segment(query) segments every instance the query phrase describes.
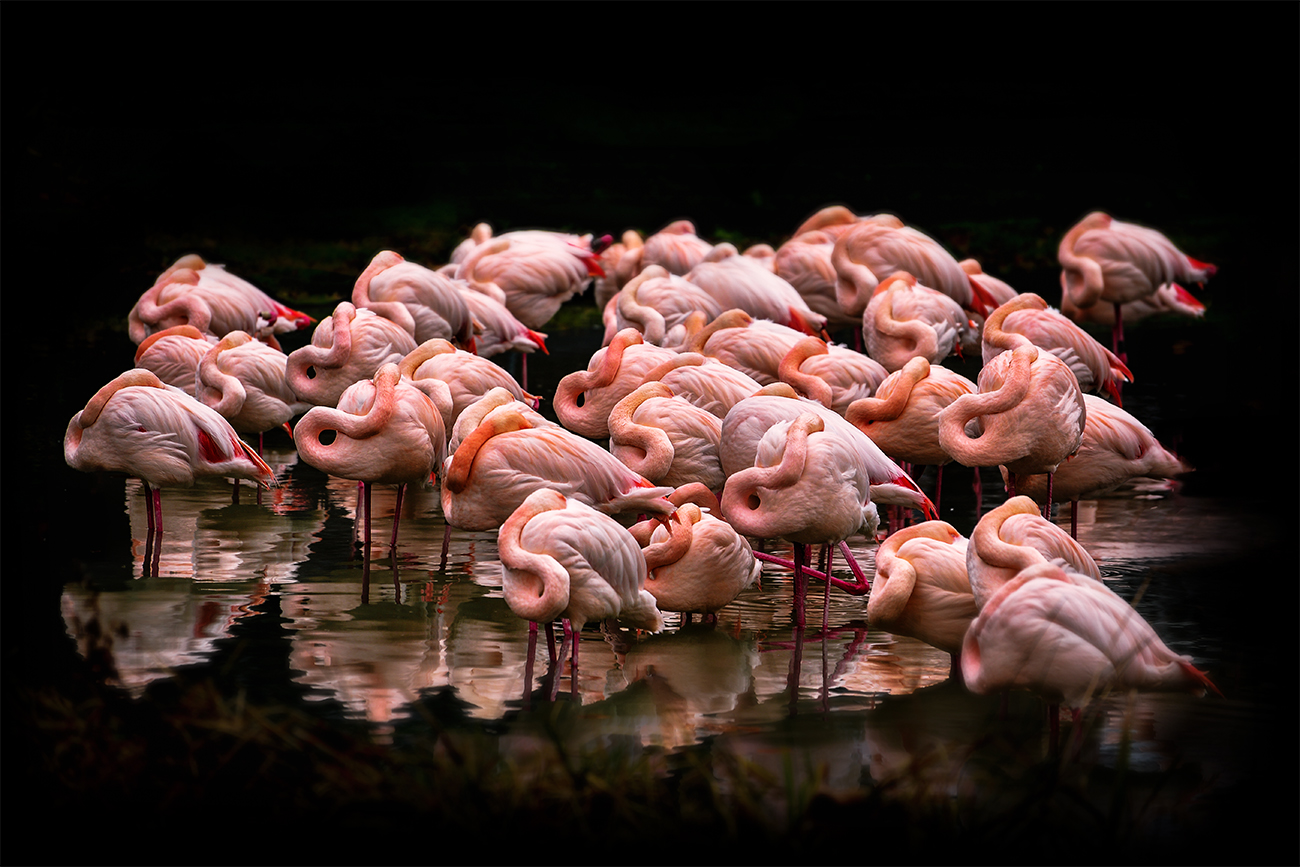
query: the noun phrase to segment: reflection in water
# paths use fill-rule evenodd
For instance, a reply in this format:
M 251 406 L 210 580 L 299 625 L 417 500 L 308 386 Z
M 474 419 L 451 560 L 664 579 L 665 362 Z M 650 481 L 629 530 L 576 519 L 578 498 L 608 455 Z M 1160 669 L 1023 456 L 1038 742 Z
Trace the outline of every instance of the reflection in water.
M 125 483 L 134 580 L 100 590 L 72 583 L 62 594 L 65 628 L 88 658 L 111 648 L 109 679 L 136 694 L 177 667 L 202 664 L 242 618 L 279 617 L 294 688 L 372 724 L 375 740 L 385 743 L 423 700 L 451 694 L 467 718 L 501 724 L 500 751 L 518 774 L 544 776 L 558 750 L 687 750 L 706 744 L 724 768 L 762 769 L 774 785 L 764 806 L 778 820 L 810 786 L 847 793 L 871 782 L 951 793 L 995 780 L 999 759 L 988 755 L 989 733 L 1017 728 L 1015 749 L 1046 752 L 1042 704 L 1031 695 L 977 697 L 949 678 L 950 656 L 917 640 L 885 633 L 866 622 L 866 599 L 811 585 L 806 630 L 794 629 L 791 574 L 765 563 L 760 586 L 749 587 L 708 626 L 670 613 L 662 634 L 604 633 L 594 623 L 581 634 L 580 669 L 551 660 L 543 633 L 530 648 L 528 624 L 511 613 L 503 598 L 495 532 L 447 532 L 436 490 L 407 492 L 396 552 L 379 532 L 367 563 L 355 537 L 357 486 L 299 463 L 290 446 L 266 450 L 280 482 L 257 504 L 250 488 L 233 505 L 230 484 L 217 480 L 169 492 L 155 578 L 144 578 L 146 513 L 139 482 Z M 1168 643 L 1214 673 L 1225 647 L 1219 637 L 1206 633 L 1179 575 L 1180 563 L 1227 555 L 1246 530 L 1219 499 L 1187 498 L 1169 487 L 1131 490 L 1079 505 L 1079 536 L 1117 592 L 1136 603 Z M 1085 717 L 1080 749 L 1096 762 L 1164 770 L 1191 755 L 1226 781 L 1242 771 L 1227 765 L 1206 725 L 1245 730 L 1255 707 L 1177 695 L 1110 697 Z M 944 491 L 944 518 L 969 534 L 977 516 L 1005 498 L 1000 486 L 985 484 L 981 503 L 959 484 Z M 378 527 L 392 519 L 396 488 L 376 486 L 372 497 Z M 873 576 L 876 545 L 859 536 L 849 546 L 869 577 Z M 789 558 L 790 545 L 768 540 L 765 551 Z M 841 556 L 834 573 L 850 580 Z M 1231 678 L 1216 679 L 1231 698 Z M 1056 519 L 1068 526 L 1068 506 Z

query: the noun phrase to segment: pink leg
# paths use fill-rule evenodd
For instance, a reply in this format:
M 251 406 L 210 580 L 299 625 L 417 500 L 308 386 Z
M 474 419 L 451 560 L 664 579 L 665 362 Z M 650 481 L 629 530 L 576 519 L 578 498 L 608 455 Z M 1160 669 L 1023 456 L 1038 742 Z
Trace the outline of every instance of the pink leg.
M 805 601 L 808 577 L 805 566 L 806 556 L 806 546 L 799 543 L 794 543 L 794 611 L 796 627 L 802 630 L 805 626 Z
M 390 550 L 395 553 L 397 542 L 398 527 L 406 484 L 400 484 L 397 489 L 395 515 L 394 514 L 392 534 L 390 541 Z
M 259 431 L 257 452 L 259 457 L 263 456 L 264 438 L 264 433 Z M 260 506 L 262 503 L 262 487 L 259 483 L 256 487 L 256 504 Z

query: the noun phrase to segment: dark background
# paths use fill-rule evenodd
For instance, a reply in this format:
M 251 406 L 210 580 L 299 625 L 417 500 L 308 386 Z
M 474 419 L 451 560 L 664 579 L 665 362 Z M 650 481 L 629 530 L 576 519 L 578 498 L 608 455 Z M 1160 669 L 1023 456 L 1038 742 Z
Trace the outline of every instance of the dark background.
M 119 489 L 65 467 L 59 450 L 66 423 L 98 387 L 131 364 L 125 316 L 156 275 L 183 254 L 196 251 L 313 316 L 330 311 L 377 250 L 389 248 L 436 267 L 475 223 L 618 234 L 630 227 L 647 234 L 678 218 L 691 218 L 706 240 L 780 244 L 814 210 L 839 202 L 859 213 L 892 212 L 1016 287 L 1058 302 L 1056 243 L 1072 224 L 1093 209 L 1163 230 L 1188 253 L 1221 269 L 1198 295 L 1210 306 L 1204 321 L 1154 329 L 1160 349 L 1185 355 L 1183 424 L 1204 432 L 1189 445 L 1199 485 L 1239 488 L 1242 499 L 1292 529 L 1295 517 L 1297 174 L 1296 4 L 944 4 L 548 5 L 50 5 L 6 6 L 4 230 L 8 355 L 10 476 L 5 556 L 5 690 L 59 679 L 78 663 L 58 619 L 58 592 L 127 534 Z M 1225 575 L 1225 586 L 1281 592 L 1275 620 L 1241 604 L 1294 655 L 1294 551 L 1273 575 Z

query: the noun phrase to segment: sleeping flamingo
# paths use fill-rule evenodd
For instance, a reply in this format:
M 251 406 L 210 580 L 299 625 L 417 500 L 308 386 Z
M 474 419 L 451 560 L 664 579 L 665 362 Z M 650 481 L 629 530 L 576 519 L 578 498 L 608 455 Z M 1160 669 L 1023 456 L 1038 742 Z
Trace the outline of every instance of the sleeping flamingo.
M 698 236 L 694 224 L 688 220 L 676 220 L 646 238 L 638 247 L 630 247 L 618 263 L 619 278 L 625 284 L 646 268 L 655 264 L 662 267 L 669 273 L 683 277 L 702 260 L 714 246 Z
M 1060 358 L 1075 375 L 1083 392 L 1099 393 L 1104 390 L 1119 404 L 1121 383 L 1132 380 L 1132 375 L 1125 363 L 1061 313 L 1049 307 L 1045 300 L 1033 293 L 1023 293 L 1001 305 L 988 316 L 982 331 L 982 355 L 985 365 L 1001 353 L 1026 343 L 1045 349 Z
M 603 273 L 591 248 L 582 246 L 554 233 L 542 232 L 519 232 L 490 239 L 475 247 L 457 266 L 456 277 L 467 282 L 472 289 L 486 293 L 502 303 L 529 329 L 542 329 L 566 301 L 584 291 L 591 278 Z
M 701 288 L 713 298 L 721 310 L 736 308 L 743 309 L 756 319 L 766 319 L 811 335 L 824 334 L 826 318 L 809 307 L 796 289 L 753 257 L 740 255 L 735 246 L 729 243 L 722 243 L 713 248 L 708 255 L 685 275 L 686 281 Z
M 614 405 L 642 383 L 647 372 L 673 357 L 676 353 L 672 350 L 647 343 L 635 328 L 625 328 L 616 335 L 609 345 L 598 350 L 593 354 L 586 369 L 567 374 L 558 383 L 553 400 L 554 410 L 560 422 L 571 431 L 593 439 L 609 437 L 608 416 Z
M 550 626 L 556 618 L 564 620 L 565 644 L 572 642 L 572 669 L 577 671 L 579 636 L 585 624 L 591 620 L 620 621 L 632 627 L 660 631 L 665 623 L 652 595 L 644 589 L 648 570 L 642 549 L 627 528 L 583 502 L 547 487 L 531 492 L 501 524 L 497 536 L 502 569 L 502 591 L 508 606 L 520 618 Z
M 634 512 L 669 515 L 675 507 L 663 497 L 673 489 L 654 485 L 590 440 L 550 423 L 543 425 L 512 407 L 502 406 L 486 414 L 476 428 L 462 438 L 454 454 L 448 457 L 442 482 L 441 505 L 448 525 L 471 531 L 496 529 L 533 491 L 550 487 L 606 513 Z
M 843 415 L 854 401 L 872 396 L 889 374 L 884 367 L 866 355 L 829 344 L 819 338 L 807 337 L 795 344 L 778 365 L 778 375 L 781 381 L 788 383 L 803 395 L 815 400 Z
M 657 520 L 643 521 L 630 527 L 632 534 L 642 546 L 648 570 L 645 588 L 653 595 L 660 610 L 702 614 L 716 621 L 716 612 L 732 602 L 744 590 L 760 581 L 762 563 L 755 558 L 749 542 L 728 523 L 708 513 L 695 504 L 689 502 L 679 505 L 666 522 Z
M 134 343 L 139 344 L 151 333 L 173 326 L 187 324 L 219 338 L 232 331 L 241 330 L 254 334 L 279 348 L 273 336 L 307 327 L 313 320 L 305 314 L 279 303 L 250 283 L 226 271 L 223 265 L 206 263 L 201 257 L 191 254 L 182 257 L 160 275 L 153 286 L 142 295 L 130 312 L 128 319 L 128 333 Z
M 1063 362 L 1045 350 L 1026 344 L 997 356 L 979 371 L 978 393 L 959 397 L 939 413 L 939 441 L 942 449 L 965 467 L 1005 466 L 1010 474 L 1013 494 L 1015 475 L 1056 472 L 1058 465 L 1079 449 L 1086 420 L 1086 407 L 1076 377 Z
M 1181 251 L 1164 235 L 1153 229 L 1116 220 L 1104 212 L 1092 212 L 1067 232 L 1058 246 L 1058 258 L 1062 267 L 1061 281 L 1064 293 L 1077 308 L 1085 309 L 1102 302 L 1112 305 L 1115 312 L 1112 350 L 1122 359 L 1123 322 L 1122 305 L 1149 297 L 1165 285 L 1192 282 L 1200 284 L 1217 272 L 1215 266 L 1193 259 Z
M 1196 318 L 1205 316 L 1206 305 L 1177 284 L 1164 284 L 1155 293 L 1124 305 L 1124 322 L 1131 325 L 1149 317 L 1167 314 Z M 1093 323 L 1114 329 L 1116 322 L 1114 305 L 1096 304 L 1086 308 L 1081 308 L 1074 304 L 1068 294 L 1063 291 L 1059 310 L 1074 322 L 1081 324 Z
M 200 363 L 210 348 L 220 340 L 216 335 L 202 333 L 192 325 L 179 325 L 156 331 L 148 336 L 138 345 L 134 360 L 134 366 L 152 371 L 165 383 L 181 389 L 193 397 L 195 389 L 196 373 Z
M 913 357 L 924 357 L 933 364 L 938 364 L 958 350 L 965 333 L 971 330 L 970 321 L 959 304 L 947 295 L 922 284 L 911 273 L 899 271 L 881 281 L 875 288 L 862 316 L 862 332 L 866 353 L 890 372 L 898 371 Z
M 609 415 L 609 451 L 623 463 L 655 484 L 677 488 L 696 481 L 719 493 L 725 481 L 718 452 L 722 425 L 722 418 L 675 395 L 670 387 L 659 381 L 647 381 L 617 403 Z
M 684 323 L 692 313 L 701 312 L 711 321 L 726 309 L 712 294 L 681 276 L 670 274 L 662 266 L 653 265 L 645 268 L 614 296 L 606 327 L 605 346 L 623 328 L 632 327 L 641 332 L 646 342 L 661 346 L 679 345 L 684 339 Z
M 985 314 L 996 306 L 978 283 L 973 283 L 957 261 L 935 240 L 888 214 L 880 214 L 857 222 L 836 240 L 832 253 L 832 262 L 837 274 L 836 292 L 841 306 L 849 315 L 862 315 L 878 285 L 900 270 L 911 274 L 923 285 L 945 294 L 962 308 Z
M 978 612 L 967 573 L 968 540 L 946 522 L 932 520 L 900 529 L 879 545 L 876 554 L 876 572 L 867 609 L 868 621 L 874 627 L 896 634 L 918 638 L 952 655 L 954 672 L 960 672 L 957 662 L 965 632 Z
M 1192 466 L 1161 445 L 1147 427 L 1125 410 L 1093 395 L 1084 395 L 1086 421 L 1079 450 L 1071 459 L 1060 465 L 1052 478 L 1051 495 L 1054 502 L 1070 502 L 1072 506 L 1071 536 L 1077 532 L 1077 503 L 1108 492 L 1135 478 L 1172 479 L 1193 471 Z M 1045 505 L 1049 490 L 1046 475 L 1021 475 L 1016 478 L 1016 493 L 1031 497 L 1041 505 Z
M 436 338 L 423 342 L 403 358 L 398 365 L 402 374 L 418 384 L 421 380 L 440 380 L 447 384 L 452 401 L 450 414 L 443 417 L 449 431 L 461 413 L 472 403 L 494 388 L 504 388 L 517 400 L 527 403 L 535 409 L 540 403 L 540 398 L 527 392 L 505 369 L 495 363 L 476 354 L 459 349 L 448 340 Z
M 735 404 L 759 391 L 763 386 L 753 378 L 715 358 L 695 352 L 681 352 L 669 358 L 645 373 L 643 383 L 660 382 L 671 388 L 672 392 L 696 406 L 722 418 Z
M 376 254 L 358 278 L 352 291 L 351 302 L 358 309 L 369 309 L 401 326 L 418 344 L 436 338 L 452 341 L 462 348 L 474 351 L 474 320 L 456 282 L 443 274 L 407 260 L 394 251 L 385 250 Z
M 161 487 L 192 487 L 200 477 L 227 477 L 250 480 L 268 487 L 275 476 L 270 466 L 243 442 L 223 416 L 173 386 L 165 385 L 153 372 L 137 367 L 118 376 L 97 391 L 84 408 L 70 419 L 64 439 L 65 462 L 72 468 L 88 472 L 122 472 L 142 479 L 149 502 L 148 523 L 150 540 L 162 532 Z
M 323 472 L 363 483 L 365 546 L 369 550 L 371 531 L 370 495 L 373 484 L 393 484 L 399 486 L 389 550 L 395 550 L 403 496 L 409 484 L 427 485 L 445 456 L 446 434 L 441 414 L 428 396 L 403 378 L 396 364 L 386 363 L 370 379 L 358 381 L 343 392 L 336 407 L 316 406 L 305 414 L 294 429 L 294 442 L 303 460 Z
M 329 319 L 322 320 L 313 333 L 311 344 L 293 351 L 288 357 L 286 377 L 294 393 L 302 400 L 316 405 L 335 406 L 344 391 L 355 382 L 371 379 L 383 364 L 399 362 L 417 346 L 412 336 L 398 324 L 367 309 L 358 309 L 351 302 L 339 302 Z

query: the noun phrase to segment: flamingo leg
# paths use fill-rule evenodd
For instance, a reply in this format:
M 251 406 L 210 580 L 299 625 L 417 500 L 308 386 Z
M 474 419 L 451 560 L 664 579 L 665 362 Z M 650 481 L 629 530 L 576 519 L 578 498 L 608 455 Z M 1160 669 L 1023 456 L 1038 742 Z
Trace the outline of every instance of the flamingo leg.
M 398 485 L 397 489 L 395 510 L 392 533 L 390 541 L 390 550 L 395 553 L 397 542 L 398 529 L 405 490 L 407 486 L 403 483 Z
M 258 439 L 257 453 L 259 457 L 263 456 L 264 438 L 264 432 L 259 432 Z M 260 484 L 256 486 L 256 504 L 260 506 L 262 503 L 262 487 Z
M 806 546 L 799 543 L 794 543 L 794 611 L 796 627 L 801 630 L 805 627 L 805 604 L 808 576 L 805 570 Z
M 538 624 L 534 621 L 529 621 L 529 634 L 524 676 L 524 688 L 522 700 L 525 708 L 529 707 L 532 688 L 534 660 L 537 642 Z
M 449 545 L 451 536 L 451 525 L 446 523 L 441 552 L 440 571 L 445 573 L 449 549 Z
M 940 508 L 940 502 L 942 481 L 943 465 L 937 465 L 935 491 L 935 495 L 933 501 L 937 513 Z

